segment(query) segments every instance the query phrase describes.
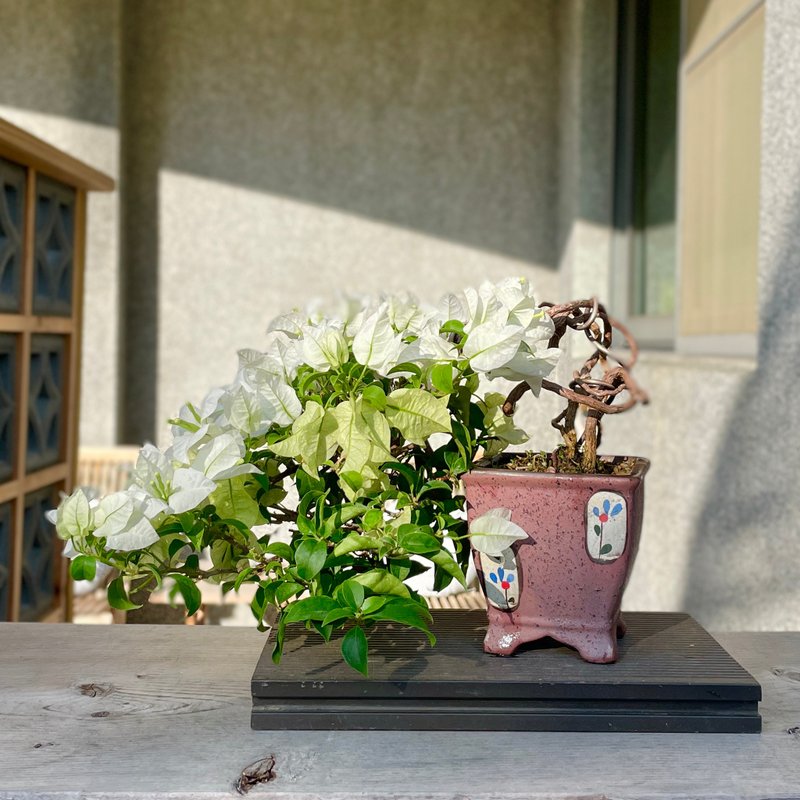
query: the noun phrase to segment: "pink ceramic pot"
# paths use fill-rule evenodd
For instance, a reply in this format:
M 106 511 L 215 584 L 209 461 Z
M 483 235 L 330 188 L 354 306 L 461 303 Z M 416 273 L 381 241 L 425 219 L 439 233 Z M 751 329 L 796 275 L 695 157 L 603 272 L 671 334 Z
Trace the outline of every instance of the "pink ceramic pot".
M 469 521 L 499 507 L 511 510 L 511 520 L 524 529 L 530 538 L 515 543 L 498 558 L 475 552 L 473 556 L 487 598 L 489 625 L 484 644 L 485 652 L 510 656 L 521 644 L 549 636 L 576 649 L 584 660 L 597 663 L 614 662 L 617 657 L 617 637 L 625 634 L 619 607 L 638 547 L 643 511 L 643 479 L 650 462 L 638 458 L 631 476 L 576 475 L 526 472 L 495 468 L 478 468 L 464 476 Z

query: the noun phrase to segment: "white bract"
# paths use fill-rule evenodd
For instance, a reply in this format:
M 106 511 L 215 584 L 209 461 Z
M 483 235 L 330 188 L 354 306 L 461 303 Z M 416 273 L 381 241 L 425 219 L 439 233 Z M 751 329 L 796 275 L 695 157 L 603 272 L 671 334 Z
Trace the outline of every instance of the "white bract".
M 512 513 L 510 509 L 500 507 L 492 509 L 471 522 L 469 526 L 470 540 L 474 549 L 491 556 L 501 556 L 504 551 L 516 542 L 529 538 L 525 530 L 511 520 Z
M 257 530 L 270 518 L 265 509 L 279 508 L 278 519 L 286 519 L 286 490 L 276 475 L 306 474 L 313 479 L 327 469 L 349 502 L 363 503 L 392 487 L 386 472 L 412 448 L 430 454 L 448 449 L 476 416 L 483 421 L 480 445 L 489 457 L 528 439 L 527 434 L 502 413 L 503 394 L 483 390 L 495 377 L 528 382 L 535 391 L 555 366 L 559 351 L 547 345 L 554 332 L 550 316 L 539 307 L 527 279 L 511 278 L 446 296 L 436 307 L 424 305 L 407 293 L 383 296 L 377 301 L 346 295 L 326 309 L 321 303 L 277 317 L 269 325 L 265 350 L 244 349 L 238 352 L 238 368 L 231 384 L 212 390 L 199 404 L 186 403 L 171 422 L 172 442 L 165 450 L 146 444 L 140 453 L 128 488 L 95 502 L 81 489 L 63 500 L 54 518 L 60 537 L 69 540 L 72 555 L 84 552 L 92 537 L 103 540 L 107 549 L 117 551 L 145 550 L 158 554 L 159 563 L 171 559 L 170 538 L 192 520 L 217 518 Z M 504 509 L 495 509 L 469 526 L 474 547 L 495 555 L 526 535 Z M 453 471 L 468 469 L 471 457 L 460 440 L 447 456 L 455 459 Z M 407 505 L 393 525 L 410 524 L 411 510 Z

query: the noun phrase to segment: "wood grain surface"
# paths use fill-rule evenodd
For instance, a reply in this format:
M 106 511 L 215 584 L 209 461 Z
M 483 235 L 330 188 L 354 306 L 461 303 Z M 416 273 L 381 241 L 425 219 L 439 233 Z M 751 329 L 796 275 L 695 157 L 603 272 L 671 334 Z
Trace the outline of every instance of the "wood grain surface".
M 365 800 L 518 800 L 522 798 L 800 798 L 800 633 L 755 633 L 719 635 L 718 640 L 761 682 L 764 691 L 762 735 L 381 732 L 253 732 L 249 727 L 251 674 L 264 643 L 263 634 L 244 628 L 165 626 L 83 626 L 0 623 L 0 800 L 63 800 L 233 798 L 239 792 L 284 800 L 343 800 L 354 796 Z

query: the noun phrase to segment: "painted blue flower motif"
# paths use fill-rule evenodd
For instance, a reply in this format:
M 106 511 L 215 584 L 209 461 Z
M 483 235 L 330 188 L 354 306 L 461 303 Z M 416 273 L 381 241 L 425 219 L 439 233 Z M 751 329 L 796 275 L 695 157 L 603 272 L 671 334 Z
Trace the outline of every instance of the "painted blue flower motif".
M 623 509 L 622 503 L 617 502 L 612 509 L 609 499 L 606 498 L 602 504 L 602 511 L 596 506 L 592 508 L 593 513 L 598 519 L 600 523 L 604 523 L 608 522 L 610 518 L 613 518 L 620 514 Z
M 505 571 L 503 567 L 498 567 L 497 572 L 491 572 L 489 576 L 493 583 L 498 584 L 505 592 L 509 589 L 514 580 L 514 575 Z

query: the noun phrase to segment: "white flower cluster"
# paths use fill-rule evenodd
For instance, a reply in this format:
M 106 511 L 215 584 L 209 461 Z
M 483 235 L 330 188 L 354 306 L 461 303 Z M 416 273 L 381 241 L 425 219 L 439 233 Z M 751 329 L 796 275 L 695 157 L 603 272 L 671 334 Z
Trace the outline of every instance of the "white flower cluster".
M 370 469 L 369 465 L 388 458 L 389 422 L 416 444 L 433 434 L 450 430 L 445 403 L 420 389 L 395 389 L 396 404 L 382 414 L 352 401 L 344 401 L 330 414 L 309 400 L 304 409 L 293 383 L 303 365 L 323 374 L 337 369 L 351 359 L 381 377 L 403 375 L 403 365 L 415 365 L 424 371 L 433 365 L 467 363 L 479 375 L 529 382 L 535 391 L 556 364 L 559 351 L 546 345 L 553 332 L 552 320 L 537 304 L 526 279 L 508 279 L 444 297 L 438 308 L 425 307 L 409 295 L 384 297 L 376 303 L 349 298 L 338 314 L 325 316 L 315 308 L 278 317 L 270 325 L 267 351 L 241 350 L 237 375 L 230 385 L 212 391 L 198 407 L 187 403 L 172 423 L 173 443 L 163 451 L 149 444 L 142 448 L 128 489 L 94 501 L 81 489 L 62 502 L 54 519 L 61 538 L 105 537 L 107 548 L 124 551 L 148 547 L 159 539 L 156 529 L 163 518 L 203 506 L 223 482 L 259 469 L 245 460 L 247 444 L 271 431 L 292 426 L 292 457 L 312 467 L 327 459 L 340 445 L 352 470 Z M 499 442 L 521 442 L 528 437 L 501 414 L 498 394 L 488 394 L 482 403 L 488 424 Z M 358 433 L 352 422 L 354 416 L 369 429 L 367 442 L 333 436 L 331 428 L 348 426 Z M 428 428 L 415 427 L 413 405 L 434 420 Z M 449 330 L 440 332 L 447 321 Z

